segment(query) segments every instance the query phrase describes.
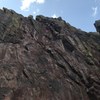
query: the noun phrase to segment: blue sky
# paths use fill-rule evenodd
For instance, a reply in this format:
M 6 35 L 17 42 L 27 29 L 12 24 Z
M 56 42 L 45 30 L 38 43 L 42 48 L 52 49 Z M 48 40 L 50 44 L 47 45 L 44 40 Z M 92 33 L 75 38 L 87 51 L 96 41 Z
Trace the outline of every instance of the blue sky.
M 95 21 L 96 20 L 100 19 L 100 0 L 0 0 L 0 8 L 5 7 L 10 8 L 8 9 L 12 9 L 21 14 L 25 16 L 32 15 L 35 17 L 37 15 L 43 15 L 51 17 L 57 17 L 61 16 L 65 21 L 71 24 L 71 25 L 81 29 L 88 32 L 92 31 L 96 31 L 93 24 Z

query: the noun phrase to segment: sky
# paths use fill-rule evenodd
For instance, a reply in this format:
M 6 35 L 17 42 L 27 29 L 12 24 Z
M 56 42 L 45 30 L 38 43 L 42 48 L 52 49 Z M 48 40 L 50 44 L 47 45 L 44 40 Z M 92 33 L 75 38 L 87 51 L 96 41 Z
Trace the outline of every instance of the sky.
M 57 18 L 58 17 L 63 17 L 61 18 L 65 20 L 65 21 L 69 23 L 73 26 L 77 28 L 88 32 L 92 32 L 96 31 L 94 25 L 93 25 L 95 21 L 96 20 L 100 19 L 100 0 L 0 0 L 0 8 L 6 7 L 6 8 L 15 10 L 16 12 L 21 14 L 25 16 L 31 15 L 35 18 L 36 15 L 43 15 L 49 17 Z

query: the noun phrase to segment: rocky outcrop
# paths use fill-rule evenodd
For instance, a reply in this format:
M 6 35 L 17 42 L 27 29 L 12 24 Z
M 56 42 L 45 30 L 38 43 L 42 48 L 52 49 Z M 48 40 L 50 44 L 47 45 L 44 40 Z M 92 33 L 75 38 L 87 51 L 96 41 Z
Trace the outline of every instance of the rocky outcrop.
M 42 16 L 37 16 L 35 21 L 31 16 L 27 17 L 23 17 L 23 16 L 11 10 L 5 8 L 2 10 L 0 10 L 0 100 L 100 100 L 100 36 L 96 33 L 87 33 L 83 31 L 79 30 L 67 23 L 59 17 L 60 18 L 50 18 Z
M 99 32 L 100 34 L 100 20 L 96 20 L 94 24 L 95 27 L 98 33 Z

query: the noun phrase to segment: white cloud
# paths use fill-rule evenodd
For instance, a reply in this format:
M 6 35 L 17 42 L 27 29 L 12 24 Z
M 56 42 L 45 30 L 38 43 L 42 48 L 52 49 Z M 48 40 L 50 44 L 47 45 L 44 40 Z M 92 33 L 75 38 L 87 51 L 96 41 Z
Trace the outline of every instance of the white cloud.
M 34 0 L 35 2 L 40 4 L 45 2 L 45 0 Z
M 41 4 L 45 2 L 45 0 L 22 0 L 22 7 L 21 5 L 20 9 L 23 10 L 29 9 L 30 5 L 33 3 Z
M 98 7 L 92 7 L 93 12 L 92 15 L 94 17 L 97 15 L 98 11 Z
M 53 14 L 52 16 L 53 18 L 57 18 L 59 17 L 55 14 Z
M 33 13 L 35 16 L 36 12 L 36 11 L 34 11 Z
M 37 11 L 33 11 L 33 13 L 35 16 L 38 12 L 39 13 L 40 10 L 38 9 L 35 10 Z

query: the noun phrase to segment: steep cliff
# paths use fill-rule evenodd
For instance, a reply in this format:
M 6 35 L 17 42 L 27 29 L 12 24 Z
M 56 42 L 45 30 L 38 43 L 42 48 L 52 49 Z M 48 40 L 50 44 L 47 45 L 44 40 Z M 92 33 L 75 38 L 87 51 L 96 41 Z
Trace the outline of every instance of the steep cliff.
M 2 10 L 0 10 L 0 100 L 100 100 L 100 35 L 95 32 L 91 32 L 89 33 L 79 30 L 67 23 L 59 17 L 60 18 L 50 18 L 42 16 L 37 16 L 35 21 L 31 16 L 25 17 L 11 10 L 5 8 Z

